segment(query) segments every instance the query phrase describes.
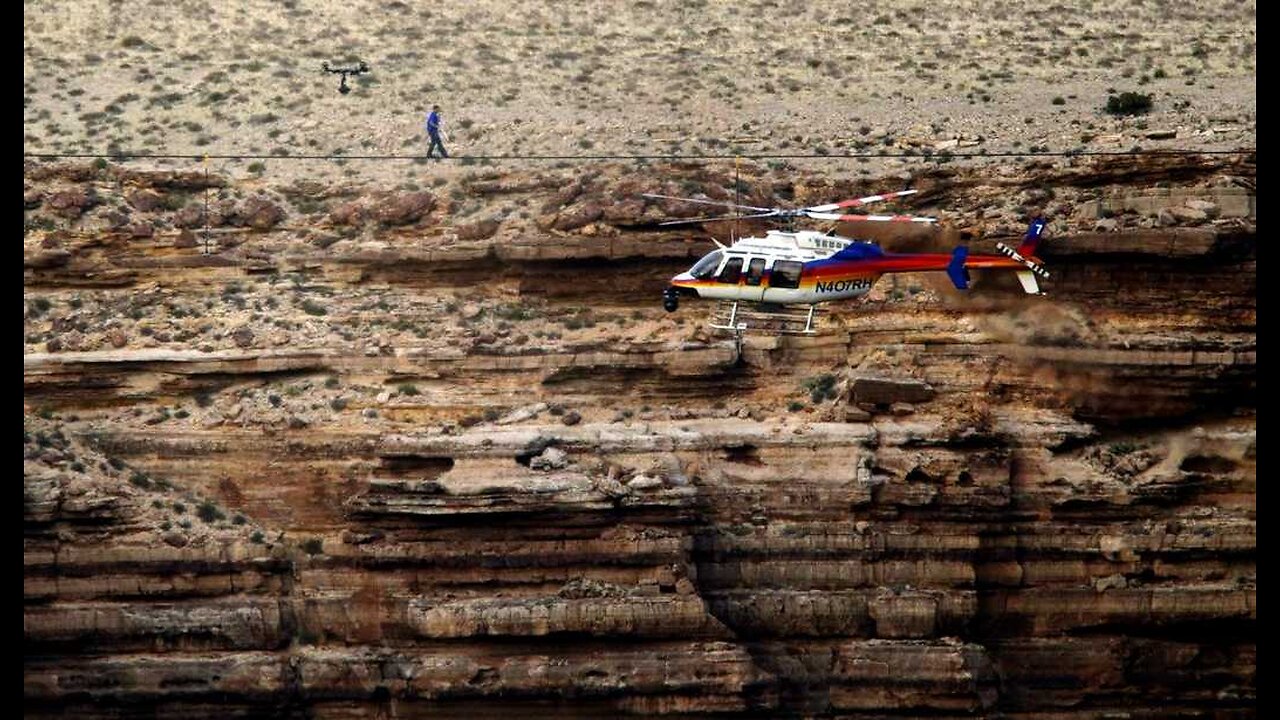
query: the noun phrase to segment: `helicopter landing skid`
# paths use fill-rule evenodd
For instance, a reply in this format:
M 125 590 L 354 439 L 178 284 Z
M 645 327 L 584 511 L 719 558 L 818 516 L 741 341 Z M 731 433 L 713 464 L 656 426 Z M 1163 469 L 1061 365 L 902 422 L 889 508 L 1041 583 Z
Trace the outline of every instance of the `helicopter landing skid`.
M 739 307 L 738 301 L 722 303 L 713 316 L 710 324 L 710 328 L 738 333 L 757 332 L 768 334 L 803 335 L 816 335 L 815 324 L 816 306 L 810 305 L 805 313 L 789 312 L 785 309 L 774 310 L 770 309 L 744 310 Z

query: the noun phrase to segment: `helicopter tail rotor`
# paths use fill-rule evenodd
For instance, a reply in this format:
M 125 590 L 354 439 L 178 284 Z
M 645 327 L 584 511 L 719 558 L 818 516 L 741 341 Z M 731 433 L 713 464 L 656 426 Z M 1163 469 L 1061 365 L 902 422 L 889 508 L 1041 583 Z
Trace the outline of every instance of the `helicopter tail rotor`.
M 996 243 L 997 250 L 1008 257 L 1026 266 L 1027 270 L 1021 270 L 1017 273 L 1027 293 L 1037 293 L 1038 289 L 1035 285 L 1035 277 L 1049 278 L 1049 272 L 1045 269 L 1041 260 L 1034 255 L 1036 249 L 1047 223 L 1044 218 L 1038 217 L 1031 222 L 1023 241 L 1016 250 L 1002 243 Z

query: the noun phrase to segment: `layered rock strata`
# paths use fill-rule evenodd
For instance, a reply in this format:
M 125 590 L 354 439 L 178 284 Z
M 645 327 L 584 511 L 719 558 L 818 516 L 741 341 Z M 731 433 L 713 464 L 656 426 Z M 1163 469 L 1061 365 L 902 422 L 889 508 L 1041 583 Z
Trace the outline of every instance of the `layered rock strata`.
M 1007 278 L 987 277 L 965 298 L 928 276 L 886 280 L 866 301 L 825 310 L 818 337 L 712 337 L 697 316 L 664 317 L 656 306 L 663 275 L 702 248 L 639 226 L 644 207 L 582 211 L 614 245 L 563 239 L 566 210 L 606 185 L 638 182 L 605 174 L 557 200 L 546 227 L 513 246 L 474 255 L 500 280 L 460 290 L 481 276 L 464 245 L 399 247 L 400 225 L 371 231 L 384 249 L 319 253 L 306 237 L 262 236 L 276 254 L 252 257 L 244 245 L 211 257 L 150 239 L 122 241 L 105 230 L 26 244 L 24 383 L 24 708 L 28 716 L 147 716 L 470 717 L 524 715 L 1067 717 L 1255 714 L 1256 674 L 1256 236 L 1246 209 L 1193 227 L 1061 228 L 1042 248 L 1053 274 L 1047 298 L 1025 298 Z M 1212 197 L 1214 174 L 1248 174 L 1246 165 L 1029 170 L 1022 186 L 1054 188 L 1066 216 L 1077 188 L 1101 186 L 1117 196 L 1174 181 Z M 475 180 L 476 193 L 553 192 L 543 181 Z M 936 193 L 982 192 L 982 177 L 956 172 Z M 948 238 L 902 235 L 902 246 L 944 245 Z M 39 172 L 29 182 L 75 183 L 74 176 Z M 149 182 L 157 188 L 197 179 L 165 175 Z

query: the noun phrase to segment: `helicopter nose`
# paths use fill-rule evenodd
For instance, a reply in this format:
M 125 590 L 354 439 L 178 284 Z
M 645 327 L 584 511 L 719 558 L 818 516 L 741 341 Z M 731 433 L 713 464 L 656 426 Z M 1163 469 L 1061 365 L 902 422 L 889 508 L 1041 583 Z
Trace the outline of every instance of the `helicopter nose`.
M 671 284 L 676 285 L 686 285 L 694 280 L 691 274 L 684 272 L 686 273 L 681 273 L 675 276 L 671 279 Z

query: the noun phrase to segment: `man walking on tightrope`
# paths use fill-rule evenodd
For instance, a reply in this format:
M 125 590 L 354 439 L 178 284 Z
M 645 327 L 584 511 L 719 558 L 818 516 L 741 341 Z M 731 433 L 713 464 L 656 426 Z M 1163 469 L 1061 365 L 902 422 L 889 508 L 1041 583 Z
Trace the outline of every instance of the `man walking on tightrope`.
M 443 133 L 441 126 L 442 122 L 439 105 L 433 105 L 431 113 L 428 116 L 426 122 L 426 130 L 429 136 L 430 140 L 427 157 L 432 159 L 434 149 L 438 147 L 442 158 L 449 158 L 441 140 Z

